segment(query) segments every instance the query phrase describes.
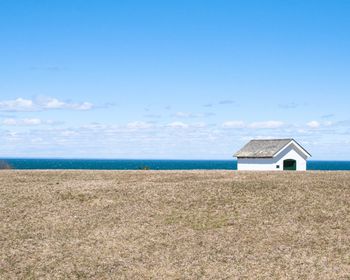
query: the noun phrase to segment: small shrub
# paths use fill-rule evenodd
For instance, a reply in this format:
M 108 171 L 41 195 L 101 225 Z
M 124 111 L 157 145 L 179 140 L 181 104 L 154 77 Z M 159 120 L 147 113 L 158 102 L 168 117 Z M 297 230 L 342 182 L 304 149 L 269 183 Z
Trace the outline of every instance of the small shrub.
M 149 166 L 145 165 L 146 166 L 142 166 L 138 169 L 143 170 L 150 170 L 151 168 Z
M 0 170 L 3 169 L 3 170 L 7 170 L 12 169 L 11 165 L 6 162 L 7 161 L 1 160 L 0 161 Z

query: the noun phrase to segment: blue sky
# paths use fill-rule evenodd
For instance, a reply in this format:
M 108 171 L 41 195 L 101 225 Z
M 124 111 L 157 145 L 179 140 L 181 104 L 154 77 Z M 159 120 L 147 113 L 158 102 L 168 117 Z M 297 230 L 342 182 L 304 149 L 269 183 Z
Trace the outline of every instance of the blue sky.
M 315 159 L 350 159 L 350 31 L 350 1 L 242 1 L 159 1 L 15 0 L 0 0 L 0 156 L 7 157 L 143 158 L 226 159 L 232 158 L 232 154 L 251 138 L 278 138 L 293 137 L 310 151 Z

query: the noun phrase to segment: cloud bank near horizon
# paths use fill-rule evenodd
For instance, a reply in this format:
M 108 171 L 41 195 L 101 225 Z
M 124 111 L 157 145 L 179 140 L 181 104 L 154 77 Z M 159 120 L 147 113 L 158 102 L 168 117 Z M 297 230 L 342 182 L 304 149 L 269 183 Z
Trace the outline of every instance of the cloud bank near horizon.
M 322 119 L 316 120 L 308 120 L 297 124 L 279 120 L 253 121 L 240 120 L 212 121 L 211 116 L 197 113 L 176 114 L 170 112 L 167 118 L 160 117 L 151 121 L 144 119 L 129 121 L 90 122 L 84 121 L 84 117 L 95 105 L 84 106 L 85 102 L 64 102 L 52 97 L 34 101 L 29 99 L 17 98 L 10 101 L 1 101 L 2 106 L 14 114 L 13 118 L 4 116 L 0 120 L 1 127 L 0 132 L 0 154 L 4 157 L 72 157 L 127 158 L 176 158 L 189 159 L 193 158 L 212 159 L 230 159 L 234 151 L 240 148 L 244 143 L 253 138 L 295 138 L 315 154 L 322 154 L 329 157 L 333 156 L 344 159 L 340 153 L 331 148 L 335 145 L 341 145 L 350 149 L 350 142 L 347 136 L 350 130 L 350 121 L 331 121 Z M 35 115 L 46 110 L 64 110 L 79 111 L 81 125 L 59 119 L 47 119 Z M 115 109 L 106 107 L 105 112 Z

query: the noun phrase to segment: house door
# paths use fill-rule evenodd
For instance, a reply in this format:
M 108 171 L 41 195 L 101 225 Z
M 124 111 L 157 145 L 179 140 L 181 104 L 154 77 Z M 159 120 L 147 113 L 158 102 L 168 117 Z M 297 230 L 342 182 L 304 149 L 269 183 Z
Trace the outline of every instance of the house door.
M 290 159 L 286 159 L 288 160 L 284 160 L 283 163 L 283 170 L 296 170 L 296 160 Z

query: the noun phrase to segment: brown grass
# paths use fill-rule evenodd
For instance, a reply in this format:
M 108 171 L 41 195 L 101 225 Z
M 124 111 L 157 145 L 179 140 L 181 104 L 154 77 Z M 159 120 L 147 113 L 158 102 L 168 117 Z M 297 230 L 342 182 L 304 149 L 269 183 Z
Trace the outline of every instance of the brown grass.
M 0 179 L 0 279 L 238 279 L 350 279 L 350 172 L 260 173 L 250 173 L 226 171 L 1 171 Z

